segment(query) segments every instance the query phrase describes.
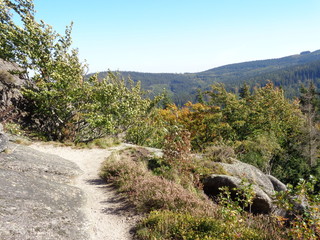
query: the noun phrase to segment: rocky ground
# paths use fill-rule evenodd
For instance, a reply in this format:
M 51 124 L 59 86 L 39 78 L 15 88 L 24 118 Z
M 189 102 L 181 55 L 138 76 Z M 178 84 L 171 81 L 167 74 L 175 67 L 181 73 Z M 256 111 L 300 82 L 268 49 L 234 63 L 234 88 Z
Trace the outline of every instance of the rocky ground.
M 135 217 L 130 214 L 124 201 L 117 196 L 112 187 L 99 179 L 98 174 L 101 164 L 105 158 L 109 156 L 113 149 L 89 149 L 81 150 L 68 147 L 55 147 L 51 145 L 34 144 L 29 147 L 10 143 L 8 149 L 0 154 L 0 239 L 4 240 L 11 239 L 78 239 L 97 239 L 124 240 L 132 238 L 131 230 L 135 222 Z M 115 148 L 118 149 L 126 146 L 122 145 Z

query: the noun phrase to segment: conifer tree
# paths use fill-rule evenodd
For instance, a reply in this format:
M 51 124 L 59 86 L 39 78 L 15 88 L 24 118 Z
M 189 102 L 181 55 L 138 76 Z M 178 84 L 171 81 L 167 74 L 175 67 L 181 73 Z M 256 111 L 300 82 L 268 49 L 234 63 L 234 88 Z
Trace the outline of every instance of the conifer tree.
M 318 154 L 318 150 L 320 142 L 320 134 L 319 130 L 316 126 L 316 114 L 317 110 L 318 95 L 316 91 L 315 85 L 310 80 L 308 87 L 309 88 L 301 87 L 301 94 L 300 99 L 301 109 L 304 114 L 305 118 L 305 124 L 303 128 L 303 136 L 302 143 L 301 147 L 303 155 L 307 160 L 309 166 L 313 167 L 317 165 Z
M 249 97 L 251 95 L 250 90 L 250 86 L 246 83 L 242 84 L 244 85 L 239 89 L 239 94 L 240 98 L 245 99 Z

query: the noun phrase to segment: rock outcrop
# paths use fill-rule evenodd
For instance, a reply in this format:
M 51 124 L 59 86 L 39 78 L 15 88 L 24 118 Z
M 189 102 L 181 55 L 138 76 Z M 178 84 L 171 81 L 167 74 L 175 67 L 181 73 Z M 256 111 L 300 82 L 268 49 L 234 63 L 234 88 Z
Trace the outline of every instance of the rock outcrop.
M 27 81 L 23 74 L 23 70 L 16 64 L 4 61 L 5 60 L 0 59 L 0 120 L 5 120 L 11 118 L 15 115 L 21 114 L 18 109 L 23 101 L 23 97 L 20 91 L 21 87 L 27 84 Z
M 75 164 L 61 158 L 53 155 L 41 153 L 28 147 L 9 143 L 8 151 L 0 153 L 0 239 L 72 239 L 77 240 L 88 239 L 88 237 L 84 232 L 84 217 L 80 210 L 84 200 L 83 194 L 81 190 L 69 184 L 75 176 L 82 172 Z
M 275 191 L 286 191 L 286 186 L 275 177 L 265 174 L 257 168 L 249 164 L 244 163 L 240 161 L 233 159 L 231 163 L 218 163 L 229 175 L 221 175 L 213 174 L 204 180 L 204 191 L 207 195 L 212 196 L 217 196 L 221 191 L 218 189 L 221 187 L 229 187 L 230 189 L 237 188 L 241 187 L 242 184 L 252 184 L 255 195 L 251 209 L 252 213 L 260 213 L 267 214 L 273 212 L 281 213 L 274 204 L 272 199 Z M 242 180 L 246 179 L 247 183 Z

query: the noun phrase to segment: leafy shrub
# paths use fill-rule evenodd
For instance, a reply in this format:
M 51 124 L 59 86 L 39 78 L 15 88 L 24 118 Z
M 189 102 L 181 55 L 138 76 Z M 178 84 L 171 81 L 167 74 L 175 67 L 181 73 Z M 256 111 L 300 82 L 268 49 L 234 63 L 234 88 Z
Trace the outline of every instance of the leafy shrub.
M 98 80 L 96 75 L 92 76 L 88 79 L 84 80 L 82 74 L 83 68 L 78 66 L 78 58 L 76 54 L 67 57 L 71 58 L 68 66 L 70 75 L 65 75 L 60 68 L 59 72 L 55 72 L 55 81 L 43 81 L 36 86 L 24 90 L 24 95 L 29 100 L 28 111 L 30 114 L 31 127 L 36 131 L 41 133 L 50 140 L 86 142 L 109 135 L 122 133 L 129 129 L 134 123 L 139 122 L 152 107 L 153 101 L 143 98 L 143 94 L 139 85 L 121 78 L 117 75 L 110 72 L 106 78 L 102 80 Z M 63 61 L 58 63 L 64 65 Z M 77 64 L 73 65 L 75 61 Z
M 240 185 L 240 187 L 231 189 L 228 187 L 222 187 L 219 189 L 221 192 L 218 198 L 219 203 L 222 207 L 221 209 L 223 210 L 237 212 L 240 214 L 244 212 L 245 208 L 246 209 L 250 212 L 251 212 L 251 208 L 255 194 L 254 190 L 253 189 L 252 184 L 249 184 L 248 180 L 244 179 L 243 179 Z
M 126 141 L 135 144 L 142 146 L 144 146 L 160 148 L 162 147 L 164 142 L 164 138 L 166 134 L 166 130 L 163 123 L 158 119 L 156 117 L 154 113 L 143 119 L 143 121 L 137 121 L 130 127 L 126 133 L 125 138 Z
M 66 28 L 64 35 L 60 35 L 49 25 L 42 21 L 36 22 L 33 0 L 27 1 L 1 1 L 2 16 L 0 24 L 1 55 L 3 59 L 15 62 L 24 69 L 33 73 L 30 83 L 22 88 L 22 93 L 26 101 L 25 110 L 28 114 L 24 119 L 27 127 L 49 140 L 60 141 L 86 142 L 112 134 L 123 133 L 137 121 L 143 119 L 153 106 L 155 101 L 145 98 L 139 83 L 135 83 L 129 79 L 125 80 L 116 74 L 109 72 L 105 78 L 101 80 L 95 74 L 88 79 L 84 77 L 88 66 L 80 61 L 77 49 L 72 49 L 72 24 Z M 0 77 L 7 82 L 13 81 L 7 73 L 1 72 Z M 20 23 L 16 25 L 17 18 Z
M 243 141 L 237 146 L 237 150 L 240 160 L 253 165 L 265 172 L 271 172 L 271 162 L 273 158 L 283 150 L 279 144 L 277 139 L 274 133 L 270 132 L 263 132 L 261 133 L 257 132 L 256 134 Z
M 315 192 L 314 188 L 317 181 L 312 175 L 308 181 L 301 179 L 296 187 L 291 186 L 293 185 L 288 185 L 288 190 L 279 192 L 276 195 L 276 204 L 280 207 L 284 209 L 288 212 L 288 218 L 279 218 L 280 222 L 282 222 L 283 226 L 288 226 L 287 230 L 288 236 L 294 239 L 306 239 L 315 240 L 320 238 L 320 194 Z M 301 204 L 304 204 L 304 209 L 298 206 Z
M 176 125 L 180 125 L 187 129 L 190 134 L 190 139 L 193 149 L 200 150 L 204 148 L 204 147 L 220 138 L 218 133 L 213 131 L 219 128 L 220 130 L 224 128 L 224 126 L 221 126 L 219 122 L 221 120 L 221 116 L 218 112 L 220 108 L 213 106 L 209 106 L 205 104 L 199 103 L 193 104 L 189 102 L 179 109 L 175 104 L 171 104 L 165 109 L 159 110 L 158 114 L 161 120 L 171 126 Z
M 174 125 L 169 129 L 168 133 L 165 137 L 165 140 L 163 148 L 164 158 L 168 163 L 168 164 L 177 169 L 181 172 L 187 169 L 190 162 L 191 150 L 190 133 L 186 130 L 176 125 Z
M 20 125 L 16 123 L 10 122 L 11 123 L 6 123 L 5 126 L 5 130 L 9 133 L 13 135 L 15 135 L 20 136 L 24 134 L 24 131 L 22 130 Z

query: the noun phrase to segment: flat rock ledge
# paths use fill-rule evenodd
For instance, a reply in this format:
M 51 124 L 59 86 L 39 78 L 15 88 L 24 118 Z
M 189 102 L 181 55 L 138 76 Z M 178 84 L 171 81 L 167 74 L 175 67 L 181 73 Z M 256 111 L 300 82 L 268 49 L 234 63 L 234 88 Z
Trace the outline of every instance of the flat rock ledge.
M 7 151 L 0 153 L 0 240 L 17 240 L 15 239 L 23 240 L 28 239 L 32 240 L 45 239 L 65 239 L 76 240 L 89 239 L 85 232 L 85 220 L 84 216 L 81 212 L 81 207 L 84 201 L 84 196 L 80 189 L 72 186 L 72 181 L 77 175 L 81 174 L 81 170 L 75 164 L 57 156 L 42 153 L 25 146 L 9 143 Z

